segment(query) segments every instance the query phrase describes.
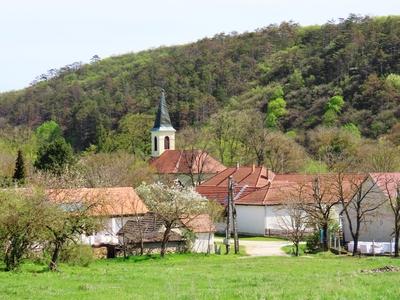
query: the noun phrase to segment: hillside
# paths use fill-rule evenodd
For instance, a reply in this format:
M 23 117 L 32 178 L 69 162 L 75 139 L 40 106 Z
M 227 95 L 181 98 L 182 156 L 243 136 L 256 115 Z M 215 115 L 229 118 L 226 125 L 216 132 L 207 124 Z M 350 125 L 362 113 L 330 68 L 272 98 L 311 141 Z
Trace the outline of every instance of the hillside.
M 122 121 L 136 113 L 151 126 L 151 117 L 158 101 L 160 87 L 165 88 L 174 126 L 178 128 L 206 122 L 212 114 L 222 110 L 240 110 L 244 108 L 254 108 L 266 114 L 269 101 L 277 86 L 282 87 L 287 106 L 287 113 L 278 120 L 278 127 L 285 132 L 295 129 L 299 131 L 314 128 L 323 123 L 323 116 L 328 100 L 335 95 L 343 95 L 344 106 L 338 118 L 337 126 L 353 122 L 365 137 L 374 138 L 386 133 L 400 120 L 400 77 L 388 74 L 400 74 L 400 16 L 375 18 L 351 16 L 337 24 L 329 23 L 319 26 L 302 27 L 293 23 L 284 23 L 241 34 L 219 34 L 185 46 L 166 47 L 99 60 L 95 59 L 89 64 L 74 63 L 59 70 L 51 70 L 30 87 L 22 90 L 0 94 L 0 128 L 19 125 L 33 129 L 46 120 L 54 119 L 60 124 L 66 137 L 73 145 L 76 150 L 83 150 L 91 144 L 100 145 L 112 130 L 120 130 Z

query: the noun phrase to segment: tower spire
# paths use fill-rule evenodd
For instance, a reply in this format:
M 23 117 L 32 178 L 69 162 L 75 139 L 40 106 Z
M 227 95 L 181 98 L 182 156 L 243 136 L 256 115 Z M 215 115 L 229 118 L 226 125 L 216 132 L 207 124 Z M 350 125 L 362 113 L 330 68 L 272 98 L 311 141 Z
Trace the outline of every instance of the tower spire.
M 161 93 L 161 95 L 158 109 L 154 125 L 152 130 L 169 129 L 173 129 L 170 118 L 165 97 L 165 92 L 162 88 Z
M 172 125 L 171 122 L 165 98 L 165 93 L 162 88 L 161 95 L 159 105 L 154 125 L 151 131 L 152 145 L 152 156 L 157 157 L 161 155 L 165 150 L 175 150 L 175 130 Z

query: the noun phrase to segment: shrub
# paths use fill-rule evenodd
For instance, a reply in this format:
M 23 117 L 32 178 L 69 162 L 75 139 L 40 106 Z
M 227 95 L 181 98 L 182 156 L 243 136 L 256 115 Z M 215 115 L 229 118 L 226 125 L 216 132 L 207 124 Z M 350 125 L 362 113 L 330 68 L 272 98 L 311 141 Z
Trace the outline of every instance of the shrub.
M 66 263 L 70 265 L 74 265 L 86 267 L 90 265 L 90 263 L 92 263 L 94 259 L 93 251 L 91 247 L 92 246 L 87 245 L 77 244 L 71 244 L 67 246 L 61 251 L 60 260 L 60 261 Z
M 310 253 L 314 253 L 318 251 L 320 247 L 320 238 L 319 231 L 316 231 L 312 234 L 307 236 L 306 239 L 306 252 Z

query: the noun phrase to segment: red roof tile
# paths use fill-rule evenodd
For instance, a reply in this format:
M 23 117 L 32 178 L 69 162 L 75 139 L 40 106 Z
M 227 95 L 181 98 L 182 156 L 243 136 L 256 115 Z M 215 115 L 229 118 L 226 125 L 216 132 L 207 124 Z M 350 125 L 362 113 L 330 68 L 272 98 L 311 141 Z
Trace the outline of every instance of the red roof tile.
M 275 175 L 273 172 L 268 172 L 268 177 L 266 168 L 258 167 L 241 167 L 239 168 L 229 168 L 213 177 L 196 188 L 198 192 L 209 199 L 217 200 L 222 204 L 226 204 L 228 191 L 227 186 L 228 178 L 231 174 L 236 185 L 234 194 L 238 195 L 239 191 L 243 191 L 235 202 L 237 205 L 274 205 L 281 204 L 287 195 L 296 191 L 302 184 L 306 190 L 306 195 L 312 202 L 312 184 L 316 175 L 290 174 Z M 326 195 L 327 201 L 336 201 L 334 188 L 335 184 L 334 182 L 335 178 L 328 174 L 324 174 L 321 183 L 321 188 Z M 346 174 L 344 180 L 344 191 L 348 197 L 352 191 L 352 183 L 358 183 L 365 178 L 365 175 L 353 174 Z
M 200 173 L 211 174 L 220 172 L 226 169 L 223 165 L 207 153 L 199 150 L 166 150 L 158 157 L 151 159 L 150 165 L 154 167 L 159 174 L 181 174 L 190 173 L 190 168 L 192 168 L 192 172 L 196 174 Z
M 92 213 L 95 215 L 111 216 L 118 215 L 130 215 L 143 214 L 148 212 L 148 209 L 132 187 L 111 187 L 109 188 L 89 188 L 67 189 L 49 189 L 45 191 L 47 196 L 50 201 L 54 201 L 58 203 L 71 203 L 84 202 L 93 205 Z
M 387 196 L 395 197 L 397 194 L 397 188 L 400 187 L 400 172 L 396 172 L 394 173 L 370 173 L 371 178 L 376 182 L 377 186 L 381 189 L 383 193 Z

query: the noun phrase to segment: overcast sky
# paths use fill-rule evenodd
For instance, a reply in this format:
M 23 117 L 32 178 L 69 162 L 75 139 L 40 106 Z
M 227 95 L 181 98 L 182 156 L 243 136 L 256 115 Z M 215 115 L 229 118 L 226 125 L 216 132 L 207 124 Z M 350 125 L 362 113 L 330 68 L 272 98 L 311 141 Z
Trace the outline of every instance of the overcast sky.
M 374 16 L 385 15 L 400 15 L 400 0 L 394 0 L 228 0 L 93 0 L 0 0 L 0 92 L 26 87 L 38 75 L 52 68 L 58 68 L 76 61 L 88 62 L 92 56 L 96 54 L 103 58 L 110 56 L 161 46 L 187 43 L 222 32 L 249 31 L 275 23 L 292 20 L 303 25 L 322 24 L 329 20 L 347 17 L 351 13 Z

